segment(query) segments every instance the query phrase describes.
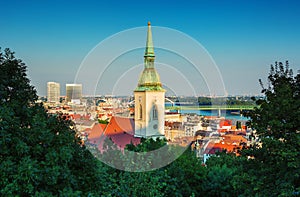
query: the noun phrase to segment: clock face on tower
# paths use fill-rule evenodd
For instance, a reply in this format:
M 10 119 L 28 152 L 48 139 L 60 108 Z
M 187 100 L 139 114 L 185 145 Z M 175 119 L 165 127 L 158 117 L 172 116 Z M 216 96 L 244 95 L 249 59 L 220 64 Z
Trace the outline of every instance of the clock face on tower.
M 154 124 L 153 127 L 153 129 L 157 129 L 158 128 L 157 124 Z

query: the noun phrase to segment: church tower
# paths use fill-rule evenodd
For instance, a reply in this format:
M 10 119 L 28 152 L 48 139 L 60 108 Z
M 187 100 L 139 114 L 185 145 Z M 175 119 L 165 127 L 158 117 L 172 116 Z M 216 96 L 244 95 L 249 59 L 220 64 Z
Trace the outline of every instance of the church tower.
M 155 58 L 154 49 L 152 38 L 151 25 L 148 21 L 148 27 L 146 47 L 145 51 L 144 60 L 144 69 L 140 76 L 137 87 L 134 92 L 135 104 L 135 137 L 142 137 L 146 138 L 153 137 L 153 138 L 160 137 L 164 137 L 164 124 L 165 102 L 165 91 L 162 86 L 159 75 L 156 70 L 154 66 L 154 62 Z

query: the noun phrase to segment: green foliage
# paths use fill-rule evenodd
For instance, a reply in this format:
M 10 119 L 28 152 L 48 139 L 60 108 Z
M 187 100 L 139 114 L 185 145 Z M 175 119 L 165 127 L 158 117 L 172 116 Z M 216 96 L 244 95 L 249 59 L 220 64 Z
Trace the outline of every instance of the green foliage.
M 262 93 L 266 96 L 255 101 L 258 107 L 246 114 L 251 118 L 250 127 L 256 130 L 258 137 L 258 142 L 249 148 L 241 151 L 239 157 L 223 153 L 210 158 L 207 162 L 207 170 L 205 190 L 208 196 L 294 196 L 299 195 L 300 175 L 300 139 L 299 134 L 300 128 L 299 113 L 300 106 L 299 89 L 300 85 L 299 74 L 294 77 L 286 62 L 285 69 L 282 63 L 276 63 L 274 67 L 271 65 L 271 71 L 268 79 L 270 85 L 266 88 L 263 87 Z
M 228 98 L 222 97 L 218 98 L 202 97 L 198 97 L 198 104 L 201 105 L 225 105 L 226 103 L 226 99 Z
M 109 122 L 110 121 L 98 119 L 98 123 L 103 124 L 108 124 Z
M 17 107 L 21 106 L 26 107 L 35 102 L 37 98 L 36 92 L 33 86 L 30 85 L 26 73 L 26 67 L 24 63 L 20 60 L 15 58 L 13 53 L 9 49 L 5 49 L 3 54 L 0 47 L 0 68 L 1 72 L 0 85 L 0 106 L 6 103 L 10 103 L 12 107 Z M 14 113 L 18 113 L 19 110 L 15 109 Z M 14 105 L 14 103 L 18 103 L 18 105 Z
M 132 169 L 133 165 L 131 158 L 126 156 L 108 138 L 104 143 L 104 153 L 100 153 L 97 148 L 92 147 L 92 155 L 75 135 L 74 126 L 72 122 L 65 120 L 61 114 L 54 115 L 48 115 L 43 106 L 35 103 L 37 96 L 26 75 L 26 67 L 21 61 L 16 59 L 10 50 L 6 49 L 3 54 L 0 50 L 0 66 L 1 70 L 0 89 L 0 196 L 7 196 L 291 196 L 299 194 L 300 188 L 300 139 L 299 135 L 300 127 L 300 73 L 294 77 L 286 62 L 285 69 L 281 62 L 271 67 L 269 78 L 269 87 L 263 89 L 266 98 L 256 100 L 257 107 L 246 114 L 251 118 L 250 126 L 256 130 L 259 137 L 259 143 L 241 151 L 239 157 L 223 152 L 211 157 L 204 167 L 195 153 L 188 149 L 173 162 L 162 168 L 146 172 L 128 172 L 119 169 Z M 176 146 L 168 145 L 166 140 L 158 139 L 142 139 L 140 144 L 136 146 L 132 144 L 126 145 L 126 150 L 134 155 L 140 169 L 145 170 L 151 169 L 164 159 L 174 156 L 179 156 L 180 148 Z M 150 152 L 165 147 L 167 151 L 147 158 L 144 153 Z M 95 156 L 105 160 L 111 167 L 98 161 Z M 224 100 L 217 100 L 213 102 L 224 104 Z M 208 102 L 203 98 L 198 102 Z
M 255 105 L 255 102 L 250 99 L 252 98 L 248 97 L 237 98 L 235 97 L 227 97 L 226 105 L 227 103 L 227 105 L 240 106 L 248 106 Z
M 239 99 L 235 97 L 222 97 L 218 98 L 202 97 L 198 97 L 198 104 L 201 105 L 223 105 L 240 106 L 248 106 L 255 105 L 255 101 L 254 103 L 250 98 L 250 97 L 241 98 Z
M 246 193 L 247 189 L 241 182 L 241 177 L 244 176 L 248 169 L 244 169 L 244 165 L 247 160 L 243 157 L 235 157 L 237 155 L 224 152 L 218 152 L 215 156 L 211 156 L 207 162 L 207 173 L 206 178 L 207 180 L 205 186 L 205 192 L 210 196 L 235 196 L 240 195 Z
M 116 195 L 117 196 L 144 196 L 151 197 L 162 196 L 166 196 L 169 194 L 174 193 L 175 189 L 171 183 L 170 180 L 172 180 L 165 171 L 161 170 L 154 170 L 156 171 L 144 172 L 135 172 L 137 173 L 123 171 L 123 172 L 119 174 L 118 180 L 120 180 L 119 185 L 112 190 L 111 193 Z
M 4 54 L 0 53 L 0 66 L 2 71 L 0 81 L 0 143 L 0 192 L 1 196 L 44 196 L 61 195 L 70 196 L 87 195 L 101 191 L 103 178 L 100 174 L 105 175 L 105 170 L 99 171 L 99 164 L 85 147 L 80 144 L 80 139 L 75 136 L 75 131 L 71 129 L 72 123 L 63 119 L 61 115 L 54 116 L 47 114 L 43 106 L 35 103 L 37 97 L 34 88 L 29 84 L 29 80 L 26 76 L 26 67 L 21 61 L 14 58 L 13 53 L 6 49 Z
M 300 109 L 300 88 L 299 73 L 294 78 L 292 71 L 289 66 L 287 61 L 284 67 L 282 63 L 275 63 L 275 66 L 271 66 L 271 70 L 268 79 L 268 88 L 264 87 L 262 82 L 260 81 L 263 88 L 262 93 L 265 93 L 265 99 L 256 100 L 258 107 L 247 114 L 251 119 L 250 126 L 255 129 L 259 137 L 259 143 L 249 149 L 242 152 L 243 155 L 255 157 L 248 165 L 254 165 L 261 170 L 253 171 L 254 178 L 257 183 L 255 187 L 258 195 L 286 196 L 290 196 L 300 189 Z
M 188 149 L 181 154 L 176 160 L 167 166 L 163 168 L 151 172 L 157 174 L 161 174 L 162 171 L 168 178 L 164 178 L 165 181 L 168 182 L 168 188 L 163 191 L 168 191 L 167 195 L 178 196 L 191 196 L 195 194 L 199 195 L 203 194 L 203 188 L 205 177 L 206 170 L 201 161 L 196 156 L 194 152 L 193 153 L 189 147 Z M 132 144 L 127 146 L 128 150 L 139 152 L 146 152 L 155 150 L 162 147 L 166 145 L 166 141 L 158 138 L 155 140 L 151 139 L 143 139 L 141 144 L 134 146 Z M 168 150 L 169 154 L 176 154 L 176 146 L 170 145 Z M 167 154 L 162 154 L 159 160 L 163 160 Z M 182 148 L 179 148 L 179 152 L 181 152 Z
M 236 170 L 230 167 L 228 167 L 225 163 L 224 165 L 218 166 L 211 166 L 207 174 L 206 189 L 208 194 L 212 196 L 232 196 L 233 190 L 234 192 L 231 182 L 233 180 L 233 176 Z
M 289 67 L 288 62 L 286 62 L 285 69 L 282 63 L 276 63 L 275 66 L 271 66 L 270 76 L 269 74 L 268 81 L 269 87 L 264 88 L 262 82 L 260 81 L 263 88 L 262 92 L 266 95 L 265 99 L 256 100 L 256 103 L 260 106 L 254 111 L 248 115 L 252 118 L 251 126 L 256 129 L 258 134 L 262 137 L 271 137 L 275 139 L 284 139 L 290 142 L 296 137 L 297 133 L 300 129 L 300 113 L 299 108 L 300 110 L 299 78 L 299 74 L 295 77 L 293 77 L 292 71 Z
M 140 152 L 146 152 L 156 150 L 166 145 L 166 139 L 155 138 L 157 139 L 155 140 L 151 138 L 147 138 L 149 139 L 142 138 L 141 141 L 141 143 L 135 146 L 131 143 L 131 144 L 126 145 L 126 149 L 129 151 Z
M 196 196 L 203 195 L 205 181 L 206 169 L 201 162 L 191 150 L 187 149 L 179 158 L 170 164 L 162 168 L 144 172 L 134 172 L 124 171 L 109 167 L 108 172 L 110 175 L 110 185 L 104 193 L 105 196 Z M 116 149 L 115 144 L 114 146 L 108 138 L 104 143 L 106 151 L 99 156 L 111 165 L 115 167 L 130 170 L 133 164 L 133 161 L 139 161 L 140 165 L 138 169 L 145 170 L 155 166 L 155 162 L 159 162 L 167 158 L 172 154 L 176 154 L 176 146 L 169 145 L 171 146 L 166 145 L 166 140 L 158 138 L 156 140 L 150 139 L 142 139 L 142 143 L 136 146 L 132 144 L 127 145 L 126 150 L 135 153 L 136 159 L 132 160 L 132 155 L 126 157 L 121 151 Z M 167 153 L 159 153 L 155 158 L 143 156 L 144 153 L 161 148 L 165 146 L 168 146 Z M 150 165 L 154 163 L 154 166 Z
M 242 123 L 240 121 L 236 121 L 236 129 L 241 129 L 242 127 Z
M 174 177 L 175 178 L 175 182 L 173 183 L 176 189 L 176 192 L 174 192 L 174 196 L 194 196 L 192 195 L 201 196 L 206 195 L 204 191 L 206 184 L 206 168 L 202 165 L 202 161 L 198 158 L 196 156 L 194 152 L 189 148 L 180 156 L 180 157 L 169 165 L 165 167 L 165 169 L 168 173 L 170 177 Z

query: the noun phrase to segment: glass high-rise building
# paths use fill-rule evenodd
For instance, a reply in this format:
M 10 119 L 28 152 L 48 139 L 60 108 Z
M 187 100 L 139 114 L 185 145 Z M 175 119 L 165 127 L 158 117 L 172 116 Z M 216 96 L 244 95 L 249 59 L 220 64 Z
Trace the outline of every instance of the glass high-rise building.
M 47 101 L 53 103 L 59 103 L 60 101 L 60 84 L 55 82 L 48 82 L 47 85 Z
M 82 97 L 82 84 L 66 84 L 66 101 L 69 102 L 80 102 L 80 100 Z

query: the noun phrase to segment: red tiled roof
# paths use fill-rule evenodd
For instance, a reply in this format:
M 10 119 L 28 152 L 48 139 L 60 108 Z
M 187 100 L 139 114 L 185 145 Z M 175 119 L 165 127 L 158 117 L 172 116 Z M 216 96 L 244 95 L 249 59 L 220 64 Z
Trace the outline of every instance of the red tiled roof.
M 103 135 L 105 126 L 107 125 L 103 124 L 95 124 L 88 135 L 88 141 L 93 144 L 97 144 L 98 145 L 98 149 L 102 152 L 102 148 L 104 140 L 105 140 L 105 136 Z
M 116 117 L 113 116 L 108 124 L 109 125 L 101 124 L 97 124 L 93 127 L 91 132 L 88 137 L 89 142 L 98 145 L 98 148 L 102 153 L 103 149 L 103 143 L 106 138 L 110 138 L 122 151 L 124 149 L 126 145 L 132 143 L 136 145 L 140 143 L 140 138 L 135 138 L 134 135 L 134 121 L 132 118 Z
M 217 152 L 222 152 L 222 150 L 226 150 L 228 152 L 233 152 L 235 148 L 239 147 L 238 146 L 230 144 L 231 145 L 224 143 L 225 144 L 221 143 L 216 143 L 210 142 L 210 143 L 207 147 L 204 153 L 207 154 L 215 154 Z
M 219 143 L 209 142 L 209 144 L 207 146 L 205 151 L 203 152 L 206 154 L 215 154 L 217 151 L 222 152 L 220 151 L 225 150 L 228 152 L 234 152 L 237 148 L 241 148 L 240 142 L 247 142 L 247 140 L 241 136 L 239 135 L 225 135 L 224 138 L 224 140 Z
M 110 121 L 105 131 L 105 135 L 113 135 L 120 134 L 125 132 L 129 134 L 134 135 L 134 121 L 132 118 L 118 117 L 113 116 Z
M 90 139 L 94 139 L 99 138 L 102 134 L 103 136 L 104 130 L 104 128 L 107 126 L 104 124 L 95 124 L 93 128 L 91 130 L 88 137 Z
M 247 141 L 243 136 L 239 135 L 228 134 L 223 136 L 224 138 L 224 142 L 229 143 L 235 143 L 239 144 L 241 142 L 247 142 Z
M 125 133 L 121 134 L 111 135 L 109 136 L 114 143 L 122 150 L 124 149 L 127 144 L 133 143 L 134 145 L 138 145 L 140 142 L 140 138 L 137 138 L 132 135 L 131 135 L 127 133 Z
M 90 134 L 92 130 L 91 128 L 86 128 L 84 131 L 85 133 Z
M 173 123 L 174 122 L 165 121 L 164 127 L 165 126 L 167 126 L 172 127 Z
M 134 119 L 130 118 L 120 117 L 113 116 L 110 121 L 105 130 L 105 135 L 110 137 L 114 143 L 118 145 L 119 148 L 124 149 L 126 145 L 131 143 L 131 142 L 136 145 L 140 143 L 140 138 L 135 138 L 134 135 Z
M 219 124 L 220 127 L 227 126 L 231 126 L 232 125 L 232 121 L 230 120 L 226 120 L 228 119 L 224 120 L 221 120 Z
M 75 114 L 71 114 L 70 117 L 74 120 L 81 119 L 85 120 L 89 120 L 91 116 L 89 115 L 85 115 Z
M 73 120 L 80 119 L 81 115 L 79 114 L 72 114 L 70 115 Z

